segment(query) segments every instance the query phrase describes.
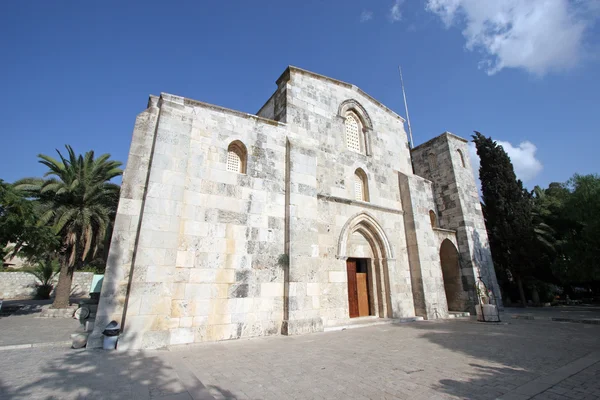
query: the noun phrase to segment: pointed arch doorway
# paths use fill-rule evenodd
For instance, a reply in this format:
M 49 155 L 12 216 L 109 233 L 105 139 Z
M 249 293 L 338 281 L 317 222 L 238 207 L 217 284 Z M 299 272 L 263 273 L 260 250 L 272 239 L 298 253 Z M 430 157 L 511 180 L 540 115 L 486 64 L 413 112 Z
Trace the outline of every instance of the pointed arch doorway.
M 442 243 L 440 249 L 440 260 L 442 271 L 445 292 L 449 311 L 463 311 L 464 303 L 462 282 L 460 269 L 459 254 L 454 244 L 450 240 L 446 239 Z
M 352 217 L 343 227 L 338 245 L 338 258 L 346 260 L 346 265 L 348 292 L 348 316 L 352 318 L 370 316 L 377 316 L 383 318 L 391 318 L 392 314 L 389 277 L 389 262 L 393 260 L 390 244 L 381 226 L 370 214 L 363 212 Z

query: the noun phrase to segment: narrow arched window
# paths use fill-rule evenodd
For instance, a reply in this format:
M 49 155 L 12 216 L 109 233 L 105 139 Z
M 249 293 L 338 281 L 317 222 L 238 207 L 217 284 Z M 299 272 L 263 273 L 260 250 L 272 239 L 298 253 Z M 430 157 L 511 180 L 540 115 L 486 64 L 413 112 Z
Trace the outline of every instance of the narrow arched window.
M 246 148 L 242 142 L 238 141 L 234 141 L 229 145 L 228 149 L 226 165 L 226 169 L 229 171 L 245 174 L 246 172 L 247 157 L 247 153 Z
M 459 149 L 456 150 L 459 156 L 459 160 L 460 164 L 464 169 L 465 166 L 465 162 L 463 154 L 461 150 Z
M 438 227 L 437 226 L 437 218 L 436 213 L 432 210 L 430 210 L 429 213 L 430 221 L 432 228 Z
M 429 153 L 428 158 L 429 163 L 432 170 L 437 168 L 437 159 L 435 154 L 433 153 Z
M 367 177 L 363 170 L 359 168 L 355 171 L 354 178 L 354 194 L 355 200 L 369 202 L 368 182 Z
M 364 146 L 363 134 L 361 124 L 359 119 L 357 115 L 352 112 L 347 112 L 345 119 L 346 143 L 349 150 L 356 152 L 361 153 Z

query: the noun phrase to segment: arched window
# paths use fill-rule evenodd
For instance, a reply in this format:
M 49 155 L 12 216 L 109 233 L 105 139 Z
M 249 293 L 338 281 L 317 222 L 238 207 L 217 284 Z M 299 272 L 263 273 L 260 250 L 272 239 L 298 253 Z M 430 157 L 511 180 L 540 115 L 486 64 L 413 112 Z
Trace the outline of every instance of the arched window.
M 430 220 L 432 228 L 438 227 L 437 226 L 437 218 L 436 213 L 432 210 L 429 211 Z
M 363 153 L 364 143 L 364 136 L 361 125 L 360 120 L 356 114 L 350 111 L 346 113 L 345 120 L 346 143 L 349 150 L 359 153 Z
M 369 200 L 368 184 L 368 180 L 366 175 L 363 170 L 359 168 L 355 171 L 354 178 L 354 194 L 355 200 L 368 202 Z
M 459 156 L 460 165 L 464 168 L 465 166 L 465 162 L 463 154 L 461 150 L 459 149 L 456 150 Z
M 234 141 L 229 145 L 228 150 L 226 165 L 226 169 L 229 171 L 245 174 L 246 172 L 247 157 L 247 153 L 246 148 L 242 142 L 238 141 Z

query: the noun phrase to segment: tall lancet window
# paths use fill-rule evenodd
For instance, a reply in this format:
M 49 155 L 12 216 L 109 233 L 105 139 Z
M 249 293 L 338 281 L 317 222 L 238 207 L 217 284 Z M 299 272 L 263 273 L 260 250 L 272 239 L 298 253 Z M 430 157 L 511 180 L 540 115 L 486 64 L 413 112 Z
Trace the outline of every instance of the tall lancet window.
M 363 170 L 359 168 L 355 171 L 354 178 L 354 196 L 355 200 L 369 202 L 368 182 L 367 177 Z
M 364 143 L 364 138 L 360 121 L 358 117 L 352 112 L 347 112 L 345 119 L 345 124 L 346 138 L 347 148 L 352 151 L 359 153 L 363 153 Z

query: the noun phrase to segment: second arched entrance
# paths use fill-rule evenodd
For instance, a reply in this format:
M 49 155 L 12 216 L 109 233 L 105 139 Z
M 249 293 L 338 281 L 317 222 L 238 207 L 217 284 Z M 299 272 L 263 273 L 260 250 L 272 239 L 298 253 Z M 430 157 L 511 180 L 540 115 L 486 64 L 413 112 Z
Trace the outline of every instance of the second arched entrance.
M 446 239 L 442 242 L 440 249 L 440 260 L 442 271 L 445 292 L 449 311 L 463 311 L 464 305 L 464 293 L 460 269 L 459 255 L 457 250 L 453 243 L 450 240 Z

